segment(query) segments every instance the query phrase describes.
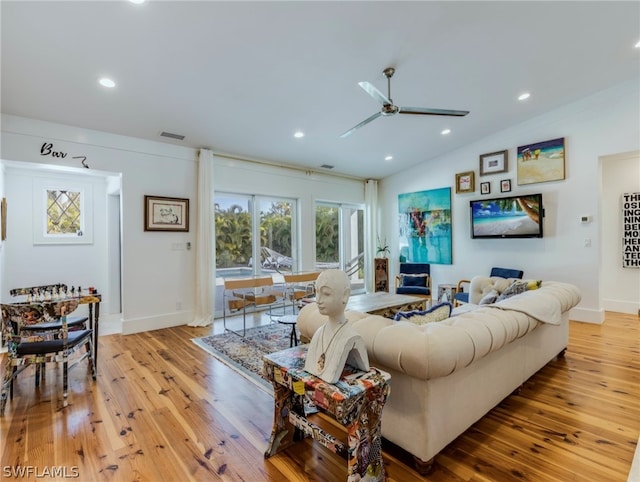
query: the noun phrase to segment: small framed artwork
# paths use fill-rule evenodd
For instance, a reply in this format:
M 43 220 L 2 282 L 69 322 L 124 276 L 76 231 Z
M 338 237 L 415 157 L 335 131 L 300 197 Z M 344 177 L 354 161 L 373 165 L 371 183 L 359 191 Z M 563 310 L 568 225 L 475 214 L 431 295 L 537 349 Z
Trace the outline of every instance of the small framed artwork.
M 559 180 L 565 179 L 565 145 L 564 138 L 559 138 L 533 144 L 521 146 L 517 147 L 517 181 L 518 185 L 522 185 Z
M 505 193 L 506 192 L 510 192 L 511 190 L 511 181 L 510 179 L 500 180 L 500 186 L 501 192 Z
M 144 231 L 166 231 L 189 232 L 189 199 L 183 198 L 175 198 L 144 195 Z
M 469 172 L 458 173 L 455 175 L 456 183 L 456 193 L 462 193 L 475 192 L 474 171 L 467 171 Z
M 481 182 L 480 185 L 480 193 L 483 194 L 490 194 L 491 191 L 490 182 Z
M 7 205 L 6 198 L 3 197 L 0 203 L 0 222 L 1 240 L 5 240 L 6 238 L 7 211 Z
M 507 172 L 508 168 L 508 150 L 504 150 L 496 152 L 480 155 L 480 176 L 504 172 Z

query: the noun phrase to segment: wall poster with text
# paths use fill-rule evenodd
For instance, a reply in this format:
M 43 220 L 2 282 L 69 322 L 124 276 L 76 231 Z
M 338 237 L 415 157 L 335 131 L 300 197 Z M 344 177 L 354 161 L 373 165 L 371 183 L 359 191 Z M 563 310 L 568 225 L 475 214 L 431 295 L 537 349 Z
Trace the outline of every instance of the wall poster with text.
M 622 250 L 622 264 L 623 268 L 640 268 L 640 192 L 635 193 L 624 193 L 622 196 L 622 221 L 623 225 Z

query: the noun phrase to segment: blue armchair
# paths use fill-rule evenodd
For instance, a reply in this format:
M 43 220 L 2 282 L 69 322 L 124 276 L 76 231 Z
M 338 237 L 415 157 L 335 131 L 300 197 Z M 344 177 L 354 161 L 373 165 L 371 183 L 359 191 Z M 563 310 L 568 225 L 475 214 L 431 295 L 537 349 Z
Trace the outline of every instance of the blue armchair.
M 464 279 L 457 282 L 457 291 L 454 297 L 454 306 L 458 306 L 469 302 L 469 293 L 468 288 L 471 281 L 467 279 Z M 492 267 L 489 277 L 515 278 L 519 279 L 523 279 L 523 270 L 512 269 L 508 268 Z M 464 290 L 466 286 L 467 291 Z
M 424 263 L 401 263 L 399 273 L 395 279 L 395 283 L 396 293 L 415 296 L 424 298 L 431 303 L 432 297 L 432 293 L 430 271 L 430 264 Z

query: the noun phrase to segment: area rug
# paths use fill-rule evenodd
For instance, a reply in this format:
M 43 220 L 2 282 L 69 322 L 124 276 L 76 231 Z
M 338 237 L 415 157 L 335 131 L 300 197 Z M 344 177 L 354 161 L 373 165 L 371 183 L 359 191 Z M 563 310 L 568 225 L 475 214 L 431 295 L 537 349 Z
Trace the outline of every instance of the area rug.
M 231 332 L 192 339 L 194 343 L 268 393 L 273 394 L 272 384 L 261 377 L 263 363 L 262 359 L 263 355 L 289 348 L 291 327 L 287 325 L 277 324 L 271 324 L 247 329 L 245 338 Z

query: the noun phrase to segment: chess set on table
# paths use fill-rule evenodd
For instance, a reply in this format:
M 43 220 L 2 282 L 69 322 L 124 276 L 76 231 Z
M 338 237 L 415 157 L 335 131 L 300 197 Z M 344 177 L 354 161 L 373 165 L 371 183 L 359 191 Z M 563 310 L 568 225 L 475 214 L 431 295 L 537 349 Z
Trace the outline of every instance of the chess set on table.
M 19 296 L 24 298 L 23 302 L 27 303 L 49 301 L 61 301 L 66 299 L 81 298 L 88 295 L 97 295 L 97 290 L 93 287 L 89 287 L 84 295 L 81 286 L 69 288 L 66 284 L 59 283 L 54 284 L 23 288 L 14 289 L 10 290 L 10 294 L 13 298 Z

